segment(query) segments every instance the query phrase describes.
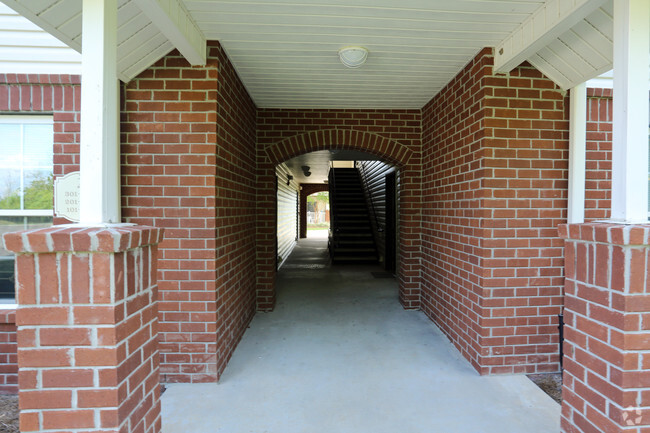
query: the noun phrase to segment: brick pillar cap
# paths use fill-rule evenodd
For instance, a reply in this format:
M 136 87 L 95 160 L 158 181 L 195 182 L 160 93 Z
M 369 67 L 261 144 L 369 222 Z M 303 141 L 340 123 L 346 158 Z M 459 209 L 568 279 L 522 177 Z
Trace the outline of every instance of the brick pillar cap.
M 53 226 L 48 228 L 8 233 L 3 236 L 4 244 L 6 249 L 15 253 L 80 252 L 101 252 L 112 253 L 124 251 L 161 242 L 163 235 L 163 229 L 147 226 L 126 225 L 122 226 L 100 227 L 68 226 Z
M 610 244 L 615 245 L 641 245 L 645 246 L 650 245 L 650 224 L 624 224 L 596 221 L 579 224 L 563 224 L 558 227 L 560 237 L 568 240 L 593 242 Z

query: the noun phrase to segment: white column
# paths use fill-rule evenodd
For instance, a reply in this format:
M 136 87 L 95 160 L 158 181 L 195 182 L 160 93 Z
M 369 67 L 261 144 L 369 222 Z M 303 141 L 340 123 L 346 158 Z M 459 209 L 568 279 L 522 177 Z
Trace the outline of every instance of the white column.
M 627 223 L 636 223 L 647 222 L 648 204 L 648 123 L 649 115 L 648 92 L 648 70 L 650 62 L 649 28 L 650 4 L 649 0 L 614 0 L 614 69 L 613 122 L 612 183 L 611 221 Z
M 568 201 L 568 208 L 567 223 L 583 223 L 585 210 L 585 189 L 586 167 L 586 114 L 587 110 L 586 83 L 581 83 L 570 90 L 570 131 L 569 154 L 569 178 Z
M 119 88 L 117 76 L 117 44 L 116 40 L 117 26 L 117 0 L 83 0 L 81 115 L 80 178 L 80 225 L 93 225 L 109 223 L 120 223 L 119 135 Z

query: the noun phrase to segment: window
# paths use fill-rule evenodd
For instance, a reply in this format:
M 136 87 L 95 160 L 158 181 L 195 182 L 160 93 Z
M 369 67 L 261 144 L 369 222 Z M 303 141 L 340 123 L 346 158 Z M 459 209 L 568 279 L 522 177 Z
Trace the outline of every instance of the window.
M 51 116 L 20 116 L 6 115 L 0 117 L 0 156 L 0 229 L 0 234 L 21 230 L 52 226 L 53 213 L 52 207 L 53 199 L 53 122 Z M 0 298 L 14 298 L 14 255 L 0 246 Z

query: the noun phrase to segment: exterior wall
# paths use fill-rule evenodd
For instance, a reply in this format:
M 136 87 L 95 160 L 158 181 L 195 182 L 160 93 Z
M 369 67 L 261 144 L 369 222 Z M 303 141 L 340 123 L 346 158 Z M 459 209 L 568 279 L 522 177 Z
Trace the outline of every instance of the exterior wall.
M 478 221 L 486 216 L 481 204 L 483 183 L 481 179 L 484 141 L 484 112 L 483 101 L 485 94 L 483 81 L 489 67 L 489 54 L 483 51 L 445 88 L 423 108 L 423 183 L 422 310 L 437 324 L 475 368 L 480 369 L 483 350 L 480 344 L 483 296 L 482 289 L 483 279 L 482 270 L 484 253 L 482 247 L 483 231 Z
M 14 74 L 0 73 L 0 114 L 18 113 L 23 114 L 52 114 L 54 126 L 53 136 L 54 156 L 54 176 L 60 176 L 78 168 L 79 138 L 80 77 L 76 75 L 22 74 Z M 16 359 L 16 330 L 14 309 L 0 311 L 0 364 L 0 392 L 17 392 L 18 370 Z M 55 218 L 55 223 L 67 222 L 67 220 Z
M 423 110 L 424 171 L 423 260 L 423 310 L 438 324 L 480 373 L 510 373 L 554 371 L 558 370 L 557 331 L 557 314 L 561 312 L 563 277 L 563 244 L 555 228 L 566 219 L 568 124 L 564 96 L 553 84 L 532 67 L 522 66 L 506 77 L 492 75 L 492 53 L 486 48 L 437 96 Z
M 611 185 L 612 115 L 612 89 L 588 89 L 587 116 L 587 138 L 585 200 L 585 221 L 608 218 L 610 213 Z
M 122 172 L 123 216 L 124 221 L 165 228 L 166 236 L 159 249 L 161 375 L 163 382 L 201 382 L 217 380 L 254 313 L 255 294 L 255 108 L 220 46 L 212 42 L 207 67 L 192 68 L 176 51 L 167 56 L 126 85 L 122 118 Z
M 286 164 L 281 164 L 276 167 L 277 187 L 277 263 L 278 269 L 291 253 L 296 244 L 298 232 L 298 197 L 299 185 L 295 180 L 291 180 L 288 185 L 286 181 L 288 175 L 292 175 Z
M 349 149 L 367 152 L 399 167 L 401 172 L 400 255 L 400 266 L 398 273 L 400 284 L 400 300 L 406 308 L 419 308 L 420 267 L 419 242 L 420 208 L 421 204 L 420 187 L 421 160 L 420 155 L 420 125 L 421 119 L 419 110 L 340 110 L 258 109 L 258 152 L 257 156 L 258 180 L 258 310 L 271 310 L 275 302 L 274 236 L 276 224 L 274 182 L 275 166 L 297 155 L 317 150 L 336 149 Z
M 401 252 L 406 260 L 399 272 L 403 303 L 410 308 L 423 308 L 481 373 L 550 371 L 557 369 L 556 316 L 561 306 L 562 250 L 555 226 L 565 219 L 567 114 L 563 95 L 534 69 L 523 66 L 508 77 L 491 76 L 491 52 L 484 51 L 422 110 L 310 110 L 256 109 L 221 48 L 214 43 L 207 68 L 190 67 L 178 54 L 170 54 L 123 88 L 122 137 L 123 214 L 124 220 L 166 228 L 166 240 L 160 245 L 160 317 L 163 382 L 216 381 L 255 311 L 272 308 L 275 258 L 275 164 L 312 149 L 345 148 L 367 151 L 402 168 Z M 79 77 L 65 76 L 0 74 L 0 112 L 52 112 L 54 116 L 55 176 L 78 170 L 79 134 Z M 606 217 L 609 205 L 609 176 L 611 144 L 611 92 L 593 90 L 589 92 L 587 219 Z M 13 373 L 9 372 L 4 381 L 12 390 Z
M 6 310 L 0 310 L 0 393 L 18 393 L 18 387 L 17 338 L 16 336 L 17 330 L 16 326 L 15 309 L 8 309 Z
M 41 114 L 52 113 L 54 126 L 53 142 L 54 148 L 54 176 L 57 177 L 78 170 L 79 161 L 80 99 L 81 95 L 80 86 L 80 77 L 76 75 L 0 74 L 0 113 Z M 70 222 L 62 218 L 54 218 L 54 224 Z
M 370 219 L 375 239 L 376 244 L 380 257 L 380 262 L 384 263 L 386 242 L 386 183 L 385 178 L 386 174 L 394 171 L 394 167 L 381 161 L 359 161 L 357 163 L 366 194 L 370 213 Z
M 68 46 L 4 4 L 0 4 L 0 14 L 3 24 L 2 34 L 3 42 L 0 48 L 0 71 L 7 72 L 57 74 L 81 74 L 81 54 Z

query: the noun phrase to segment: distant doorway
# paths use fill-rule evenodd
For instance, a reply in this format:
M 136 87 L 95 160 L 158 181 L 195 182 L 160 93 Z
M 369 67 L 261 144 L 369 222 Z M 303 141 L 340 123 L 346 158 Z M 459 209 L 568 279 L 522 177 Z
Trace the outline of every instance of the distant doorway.
M 307 238 L 320 238 L 324 239 L 328 237 L 328 232 L 330 228 L 330 212 L 329 191 L 322 191 L 309 195 L 307 198 Z

